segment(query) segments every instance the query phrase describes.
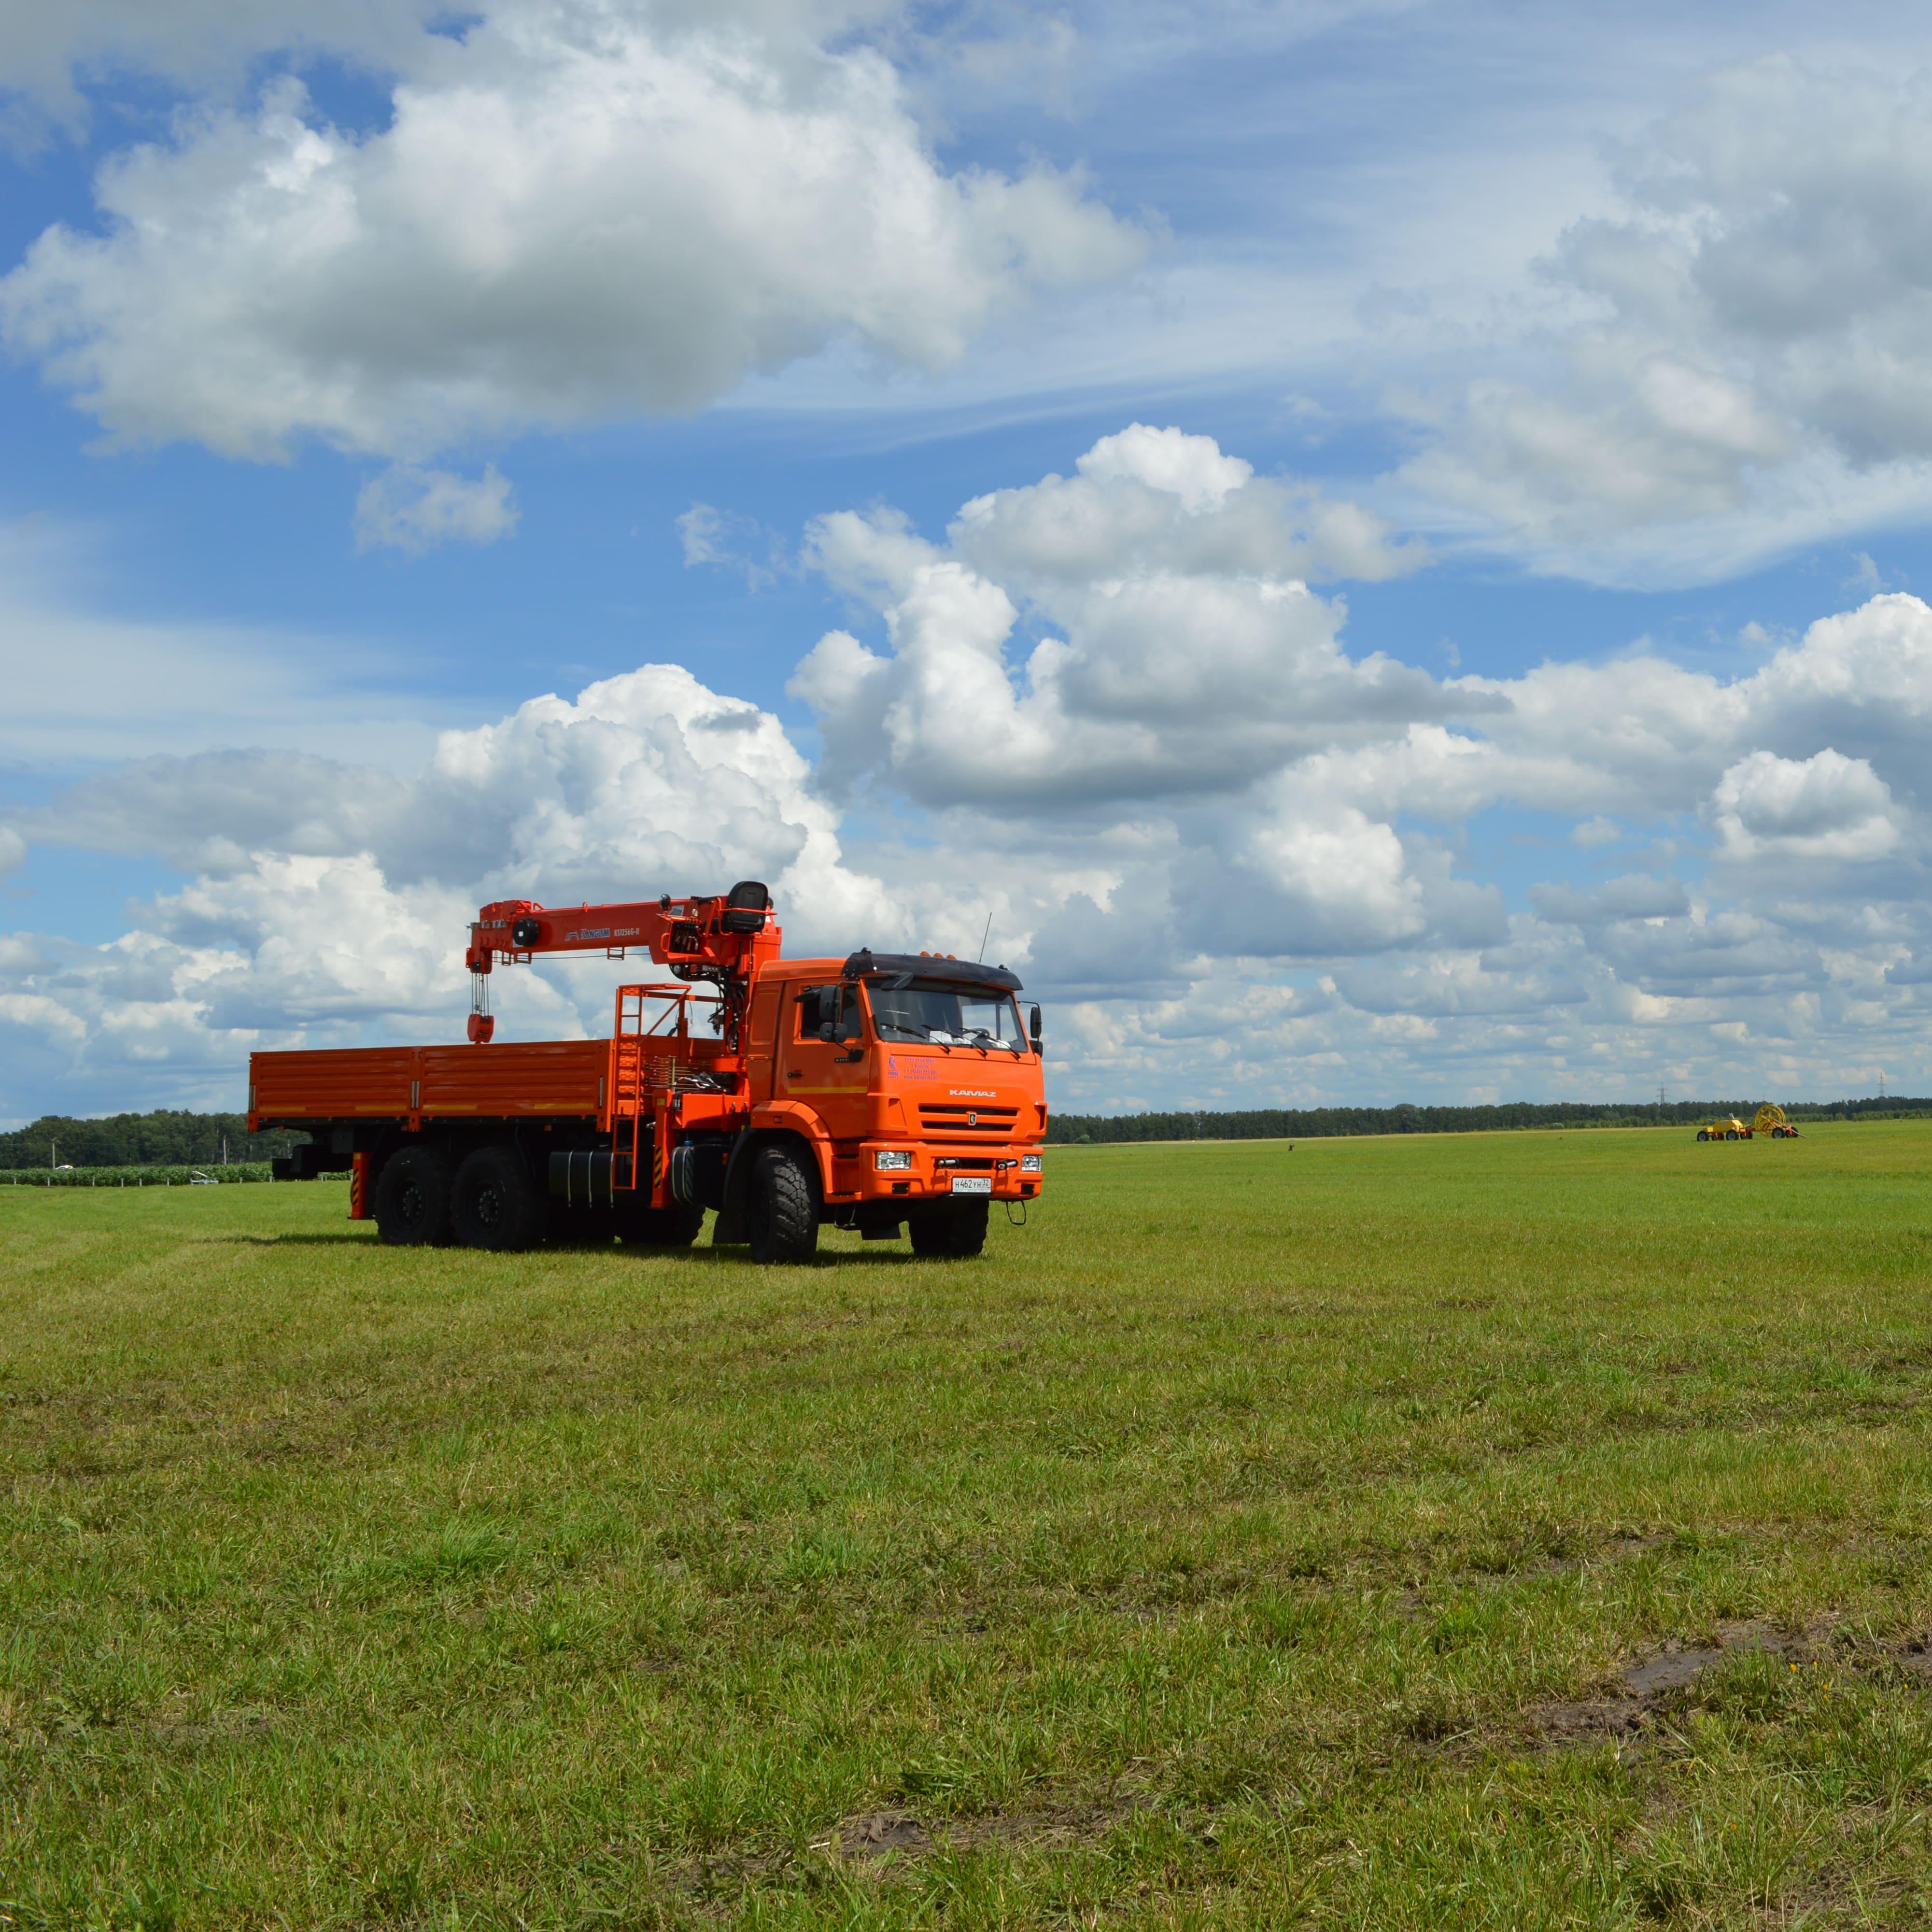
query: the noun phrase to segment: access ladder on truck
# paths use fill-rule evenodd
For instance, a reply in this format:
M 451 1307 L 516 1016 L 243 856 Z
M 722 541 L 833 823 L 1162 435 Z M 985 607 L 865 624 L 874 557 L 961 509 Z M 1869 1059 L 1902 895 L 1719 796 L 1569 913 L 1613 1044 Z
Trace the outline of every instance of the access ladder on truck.
M 692 1002 L 706 997 L 685 984 L 627 984 L 617 989 L 608 1088 L 614 1188 L 654 1192 L 663 1178 L 664 1136 L 658 1124 L 670 1113 L 683 1083 L 696 1075 L 689 1011 Z M 646 1024 L 648 1005 L 659 1002 L 660 1010 Z M 704 1076 L 709 1086 L 718 1081 L 715 1071 Z M 713 1053 L 709 1059 L 715 1069 L 721 1056 Z

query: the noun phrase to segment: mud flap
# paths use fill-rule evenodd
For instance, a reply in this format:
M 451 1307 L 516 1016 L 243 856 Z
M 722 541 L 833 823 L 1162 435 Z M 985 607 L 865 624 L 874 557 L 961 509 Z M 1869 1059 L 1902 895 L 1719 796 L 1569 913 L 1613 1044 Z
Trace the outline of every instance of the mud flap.
M 760 1143 L 758 1136 L 748 1132 L 741 1134 L 732 1148 L 724 1179 L 723 1207 L 715 1215 L 712 1231 L 712 1245 L 746 1245 L 750 1239 L 748 1209 L 752 1154 Z

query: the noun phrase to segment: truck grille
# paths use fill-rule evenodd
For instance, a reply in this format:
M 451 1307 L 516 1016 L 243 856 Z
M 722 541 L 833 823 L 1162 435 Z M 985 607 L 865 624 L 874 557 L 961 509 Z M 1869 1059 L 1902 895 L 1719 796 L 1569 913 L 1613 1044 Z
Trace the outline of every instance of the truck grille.
M 934 1103 L 921 1104 L 919 1110 L 922 1133 L 928 1138 L 968 1143 L 1007 1143 L 1013 1136 L 1018 1110 L 1010 1107 Z

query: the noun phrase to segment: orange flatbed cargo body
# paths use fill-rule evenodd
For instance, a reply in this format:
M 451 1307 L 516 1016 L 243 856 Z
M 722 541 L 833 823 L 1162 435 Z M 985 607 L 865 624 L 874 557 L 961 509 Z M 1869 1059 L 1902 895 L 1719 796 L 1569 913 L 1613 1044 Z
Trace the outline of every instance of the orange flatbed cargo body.
M 504 1117 L 600 1114 L 610 1056 L 608 1040 L 496 1044 L 484 1052 L 467 1045 L 267 1052 L 252 1057 L 251 1109 L 263 1116 L 328 1118 L 483 1116 Z
M 520 901 L 482 909 L 469 957 L 478 989 L 467 1044 L 257 1053 L 250 1058 L 250 1125 L 305 1128 L 313 1141 L 285 1164 L 291 1179 L 349 1169 L 354 1214 L 373 1213 L 385 1240 L 454 1239 L 481 1246 L 518 1246 L 567 1227 L 670 1245 L 688 1243 L 711 1209 L 718 1242 L 749 1242 L 756 1259 L 802 1259 L 826 1221 L 888 1239 L 908 1227 L 918 1252 L 977 1253 L 992 1201 L 1025 1204 L 1040 1194 L 1046 1116 L 1036 1006 L 1030 1032 L 1022 1031 L 1012 973 L 933 954 L 782 960 L 764 887 L 743 884 L 724 898 L 547 911 Z M 612 1036 L 604 1040 L 496 1043 L 484 993 L 493 966 L 548 951 L 634 948 L 670 966 L 674 980 L 618 988 Z

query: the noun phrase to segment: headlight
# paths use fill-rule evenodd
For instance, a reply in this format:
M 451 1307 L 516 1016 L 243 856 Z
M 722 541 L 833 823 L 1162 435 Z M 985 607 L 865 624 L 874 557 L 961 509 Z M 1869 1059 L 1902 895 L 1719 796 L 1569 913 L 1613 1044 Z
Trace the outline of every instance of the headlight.
M 875 1170 L 882 1171 L 909 1170 L 912 1165 L 912 1155 L 909 1150 L 880 1150 L 875 1153 Z
M 1042 1170 L 1042 1155 L 1037 1153 L 1022 1154 L 1020 1161 L 1021 1170 L 1024 1173 L 1040 1173 Z

